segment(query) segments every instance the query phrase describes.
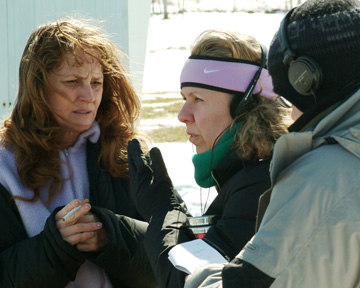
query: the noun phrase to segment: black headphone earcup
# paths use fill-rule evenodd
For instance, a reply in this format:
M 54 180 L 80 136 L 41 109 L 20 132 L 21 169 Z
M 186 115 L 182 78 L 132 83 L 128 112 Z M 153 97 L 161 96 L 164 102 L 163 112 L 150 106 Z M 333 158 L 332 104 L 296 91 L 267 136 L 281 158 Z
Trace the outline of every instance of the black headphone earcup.
M 300 94 L 305 96 L 314 94 L 312 92 L 317 90 L 321 84 L 322 76 L 322 72 L 320 67 L 316 61 L 307 56 L 300 56 L 289 65 L 288 74 L 288 78 L 290 83 L 296 91 Z
M 234 95 L 234 97 L 231 102 L 230 107 L 230 112 L 232 119 L 236 119 L 235 118 L 237 114 L 237 109 L 243 97 L 243 95 Z
M 247 101 L 241 105 L 240 104 L 243 98 L 243 94 L 235 94 L 230 105 L 230 112 L 232 119 L 234 119 L 244 111 L 244 110 L 249 111 L 255 106 L 258 105 L 258 101 L 256 97 L 252 97 L 247 100 L 249 101 Z
M 315 60 L 308 56 L 297 56 L 291 48 L 289 42 L 287 38 L 287 30 L 288 22 L 292 13 L 296 8 L 298 6 L 294 6 L 285 16 L 281 22 L 279 31 L 278 36 L 280 46 L 283 53 L 283 64 L 288 66 L 288 79 L 293 88 L 300 94 L 305 96 L 312 95 L 316 95 L 317 89 L 321 86 L 322 78 L 322 70 L 319 64 Z

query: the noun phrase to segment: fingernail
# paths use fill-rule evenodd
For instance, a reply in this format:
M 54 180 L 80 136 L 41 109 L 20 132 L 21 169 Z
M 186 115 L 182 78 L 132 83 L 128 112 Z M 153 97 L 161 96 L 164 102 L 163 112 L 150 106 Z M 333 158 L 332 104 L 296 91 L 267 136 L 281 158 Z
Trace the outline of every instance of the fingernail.
M 80 203 L 80 201 L 78 200 L 74 202 L 76 203 L 74 204 L 79 205 Z
M 97 225 L 99 227 L 101 227 L 103 224 L 100 222 L 98 222 Z
M 87 204 L 83 206 L 86 208 L 84 209 L 87 209 L 91 207 L 89 206 L 91 205 Z

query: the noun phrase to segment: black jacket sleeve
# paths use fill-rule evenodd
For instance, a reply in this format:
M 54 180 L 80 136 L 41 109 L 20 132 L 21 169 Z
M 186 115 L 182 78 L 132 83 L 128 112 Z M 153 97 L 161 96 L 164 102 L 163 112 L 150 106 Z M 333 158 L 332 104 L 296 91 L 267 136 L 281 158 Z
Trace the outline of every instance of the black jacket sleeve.
M 92 253 L 88 259 L 105 270 L 112 281 L 121 287 L 157 287 L 157 283 L 153 274 L 150 264 L 143 246 L 143 240 L 149 223 L 128 217 L 114 214 L 113 212 L 103 208 L 97 207 L 93 207 L 92 212 L 96 214 L 107 230 L 109 239 L 109 244 L 104 250 L 97 253 Z
M 45 225 L 43 232 L 29 239 L 16 210 L 13 210 L 11 205 L 8 204 L 8 194 L 2 186 L 0 186 L 0 220 L 2 232 L 0 234 L 0 287 L 34 287 L 38 288 L 47 287 L 65 287 L 69 281 L 73 281 L 80 266 L 85 260 L 84 254 L 80 252 L 66 242 L 62 240 L 61 236 L 57 229 L 53 213 L 48 219 Z
M 260 162 L 255 165 L 241 170 L 236 173 L 226 182 L 213 202 L 210 206 L 206 214 L 216 214 L 220 216 L 219 221 L 208 232 L 204 238 L 206 242 L 221 253 L 225 257 L 230 260 L 234 258 L 255 233 L 256 214 L 259 196 L 269 187 L 270 183 L 269 174 L 268 170 L 269 166 L 269 162 Z M 186 274 L 175 268 L 168 258 L 168 251 L 177 244 L 193 240 L 186 232 L 186 213 L 178 206 L 169 206 L 154 214 L 151 218 L 145 240 L 145 247 L 157 279 L 161 288 L 179 288 L 184 286 L 185 278 Z
M 265 288 L 270 287 L 275 279 L 269 276 L 261 271 L 251 264 L 237 258 L 236 258 L 230 263 L 224 266 L 222 273 L 222 284 L 223 288 L 243 287 L 250 288 Z
M 150 260 L 154 272 L 158 281 L 160 287 L 170 287 L 168 288 L 184 287 L 185 277 L 187 274 L 175 268 L 168 258 L 168 251 L 176 245 L 180 243 L 186 242 L 191 240 L 186 232 L 185 227 L 187 214 L 183 210 L 180 205 L 169 207 L 166 209 L 160 210 L 151 217 L 147 233 L 145 237 L 145 248 Z
M 89 142 L 87 144 L 87 168 L 89 177 L 90 191 L 90 202 L 92 206 L 92 212 L 96 214 L 107 230 L 109 239 L 109 244 L 104 250 L 99 253 L 93 253 L 88 259 L 105 270 L 114 287 L 137 287 L 146 288 L 157 287 L 157 283 L 145 251 L 143 243 L 148 224 L 141 216 L 138 212 L 130 196 L 129 185 L 129 179 L 111 177 L 111 176 L 98 166 L 97 159 L 100 149 L 100 143 L 93 144 Z
M 49 217 L 42 233 L 30 238 L 27 237 L 26 233 L 17 217 L 7 204 L 1 209 L 0 217 L 9 216 L 10 221 L 3 221 L 7 233 L 0 233 L 0 287 L 65 287 L 70 281 L 74 281 L 78 270 L 86 259 L 103 268 L 107 273 L 115 287 L 158 287 L 143 247 L 143 240 L 148 224 L 128 217 L 116 215 L 107 209 L 93 207 L 94 212 L 105 225 L 109 227 L 109 244 L 104 250 L 97 253 L 82 253 L 62 239 L 55 222 L 55 215 L 60 208 L 56 209 Z M 19 237 L 19 241 L 14 240 Z M 18 230 L 19 226 L 23 229 Z

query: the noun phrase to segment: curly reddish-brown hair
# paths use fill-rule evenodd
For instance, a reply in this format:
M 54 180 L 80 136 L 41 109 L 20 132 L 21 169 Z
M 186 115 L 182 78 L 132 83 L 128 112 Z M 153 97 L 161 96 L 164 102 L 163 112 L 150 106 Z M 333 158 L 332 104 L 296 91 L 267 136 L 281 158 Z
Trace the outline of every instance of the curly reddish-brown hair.
M 58 125 L 48 104 L 46 89 L 49 73 L 60 67 L 65 56 L 69 53 L 76 55 L 76 50 L 80 49 L 98 60 L 102 66 L 104 75 L 104 86 L 102 100 L 98 110 L 96 120 L 101 129 L 101 149 L 98 159 L 100 166 L 114 177 L 128 177 L 127 150 L 127 142 L 136 135 L 135 124 L 139 119 L 140 115 L 141 104 L 122 63 L 125 56 L 109 39 L 100 29 L 83 21 L 69 18 L 38 27 L 29 37 L 21 59 L 19 73 L 19 88 L 15 106 L 10 117 L 5 121 L 0 133 L 3 144 L 11 146 L 15 153 L 18 171 L 21 181 L 25 187 L 34 191 L 33 199 L 22 199 L 28 201 L 36 201 L 39 197 L 39 189 L 50 181 L 49 202 L 58 194 L 65 180 L 60 177 L 60 163 L 59 152 L 61 148 L 64 129 Z

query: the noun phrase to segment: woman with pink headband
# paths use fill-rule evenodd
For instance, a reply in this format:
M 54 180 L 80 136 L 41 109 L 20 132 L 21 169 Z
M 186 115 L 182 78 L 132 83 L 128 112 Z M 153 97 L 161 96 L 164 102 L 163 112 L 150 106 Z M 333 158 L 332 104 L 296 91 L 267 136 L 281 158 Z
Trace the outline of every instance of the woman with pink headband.
M 189 58 L 185 64 L 180 77 L 181 87 L 181 94 L 184 100 L 184 104 L 178 116 L 179 120 L 186 125 L 186 130 L 190 140 L 196 147 L 196 153 L 192 158 L 195 169 L 195 178 L 198 185 L 203 188 L 216 187 L 218 194 L 203 215 L 214 215 L 217 220 L 202 238 L 203 244 L 214 248 L 229 261 L 234 258 L 241 249 L 254 234 L 258 201 L 260 195 L 270 187 L 269 165 L 274 143 L 283 134 L 287 132 L 286 118 L 289 112 L 277 103 L 277 95 L 273 93 L 271 79 L 266 68 L 266 49 L 252 37 L 242 34 L 211 30 L 203 33 L 196 39 Z M 145 239 L 145 247 L 160 287 L 183 287 L 187 274 L 174 267 L 167 257 L 169 252 L 174 246 L 193 240 L 188 224 L 192 219 L 183 205 L 179 204 L 176 192 L 168 175 L 159 148 L 152 148 L 149 154 L 143 153 L 138 140 L 134 139 L 128 143 L 128 153 L 133 199 L 143 217 L 151 220 Z

